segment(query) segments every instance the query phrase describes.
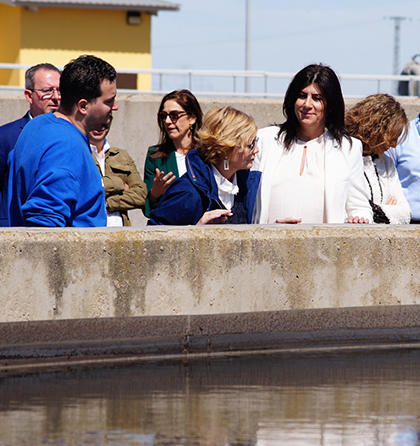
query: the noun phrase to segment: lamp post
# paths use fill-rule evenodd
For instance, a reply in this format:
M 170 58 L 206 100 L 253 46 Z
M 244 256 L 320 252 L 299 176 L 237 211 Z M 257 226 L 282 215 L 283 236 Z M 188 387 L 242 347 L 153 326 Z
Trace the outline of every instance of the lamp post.
M 245 41 L 245 70 L 248 71 L 250 70 L 250 0 L 246 0 L 246 10 Z M 248 93 L 250 90 L 250 78 L 246 76 L 245 85 L 245 91 Z
M 397 16 L 389 17 L 389 19 L 394 20 L 394 51 L 393 70 L 393 74 L 398 75 L 399 73 L 399 66 L 400 44 L 400 39 L 401 21 L 408 19 L 405 17 Z M 398 82 L 394 82 L 394 93 L 398 95 Z

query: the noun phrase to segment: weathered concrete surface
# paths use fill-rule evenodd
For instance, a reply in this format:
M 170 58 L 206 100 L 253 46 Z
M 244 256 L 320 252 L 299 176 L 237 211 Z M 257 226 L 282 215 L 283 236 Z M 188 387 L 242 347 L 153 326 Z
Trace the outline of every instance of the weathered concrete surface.
M 118 96 L 119 111 L 115 113 L 113 125 L 109 137 L 111 144 L 127 150 L 135 161 L 139 171 L 143 174 L 144 162 L 148 147 L 157 143 L 158 139 L 158 131 L 156 115 L 162 97 L 143 94 L 141 95 L 122 95 Z M 239 98 L 212 98 L 198 97 L 204 112 L 214 107 L 229 105 L 244 111 L 254 117 L 259 127 L 263 127 L 283 121 L 282 106 L 282 100 L 275 99 Z M 9 94 L 2 93 L 0 97 L 0 125 L 16 119 L 24 115 L 29 107 L 23 95 Z M 413 119 L 420 111 L 420 98 L 399 98 L 409 118 Z M 142 226 L 146 222 L 141 211 L 130 211 L 130 217 L 134 226 Z M 351 107 L 358 99 L 346 99 L 346 106 Z
M 379 345 L 420 345 L 420 226 L 288 225 L 256 226 L 240 225 L 219 227 L 158 227 L 141 229 L 1 229 L 0 234 L 0 357 L 0 370 L 11 368 L 9 360 L 19 358 L 25 362 L 28 358 L 75 357 L 81 362 L 112 355 L 135 355 L 136 359 L 159 355 L 198 354 L 315 347 L 364 345 L 368 342 Z
M 84 318 L 208 314 L 387 305 L 415 305 L 420 303 L 420 230 L 415 226 L 392 227 L 380 226 L 242 226 L 228 227 L 156 228 L 115 230 L 109 229 L 5 229 L 0 232 L 0 322 Z

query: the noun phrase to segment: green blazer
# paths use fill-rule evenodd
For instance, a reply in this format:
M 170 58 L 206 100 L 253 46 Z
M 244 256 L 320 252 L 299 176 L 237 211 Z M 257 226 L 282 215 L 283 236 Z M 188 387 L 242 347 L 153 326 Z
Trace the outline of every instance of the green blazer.
M 144 182 L 146 185 L 148 194 L 146 198 L 144 212 L 145 216 L 149 218 L 150 211 L 157 207 L 157 202 L 153 207 L 150 203 L 149 198 L 149 193 L 153 185 L 153 181 L 156 173 L 156 168 L 162 171 L 166 174 L 172 172 L 178 179 L 179 175 L 175 152 L 175 147 L 169 154 L 166 158 L 160 158 L 156 159 L 149 157 L 153 153 L 157 146 L 152 146 L 148 148 L 148 153 L 145 160 L 144 173 Z

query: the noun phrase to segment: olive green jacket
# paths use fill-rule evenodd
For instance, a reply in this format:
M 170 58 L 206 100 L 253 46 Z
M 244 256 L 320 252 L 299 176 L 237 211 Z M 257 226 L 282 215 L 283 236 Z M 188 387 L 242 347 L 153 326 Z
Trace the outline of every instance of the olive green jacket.
M 105 174 L 103 176 L 98 162 L 94 155 L 92 155 L 98 168 L 103 180 L 105 191 L 106 204 L 108 213 L 119 212 L 123 219 L 124 226 L 131 226 L 128 216 L 128 210 L 139 208 L 144 208 L 147 191 L 135 164 L 127 151 L 118 148 L 110 147 L 105 154 Z M 129 190 L 125 191 L 124 184 L 128 184 Z

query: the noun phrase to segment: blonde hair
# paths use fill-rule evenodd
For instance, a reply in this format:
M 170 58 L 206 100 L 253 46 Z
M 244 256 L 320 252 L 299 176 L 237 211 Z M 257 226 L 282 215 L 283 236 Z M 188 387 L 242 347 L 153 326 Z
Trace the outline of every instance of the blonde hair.
M 228 159 L 237 145 L 242 150 L 251 143 L 256 136 L 258 129 L 254 119 L 243 112 L 228 106 L 221 108 L 216 108 L 211 110 L 205 114 L 202 127 L 197 133 L 196 139 L 200 147 L 200 153 L 206 162 L 217 164 L 222 161 L 226 156 Z
M 363 141 L 363 155 L 376 155 L 380 156 L 391 147 L 396 145 L 397 141 L 402 141 L 407 137 L 409 122 L 404 110 L 400 103 L 391 96 L 386 94 L 371 95 L 360 101 L 347 112 L 345 118 L 345 123 L 350 135 Z

